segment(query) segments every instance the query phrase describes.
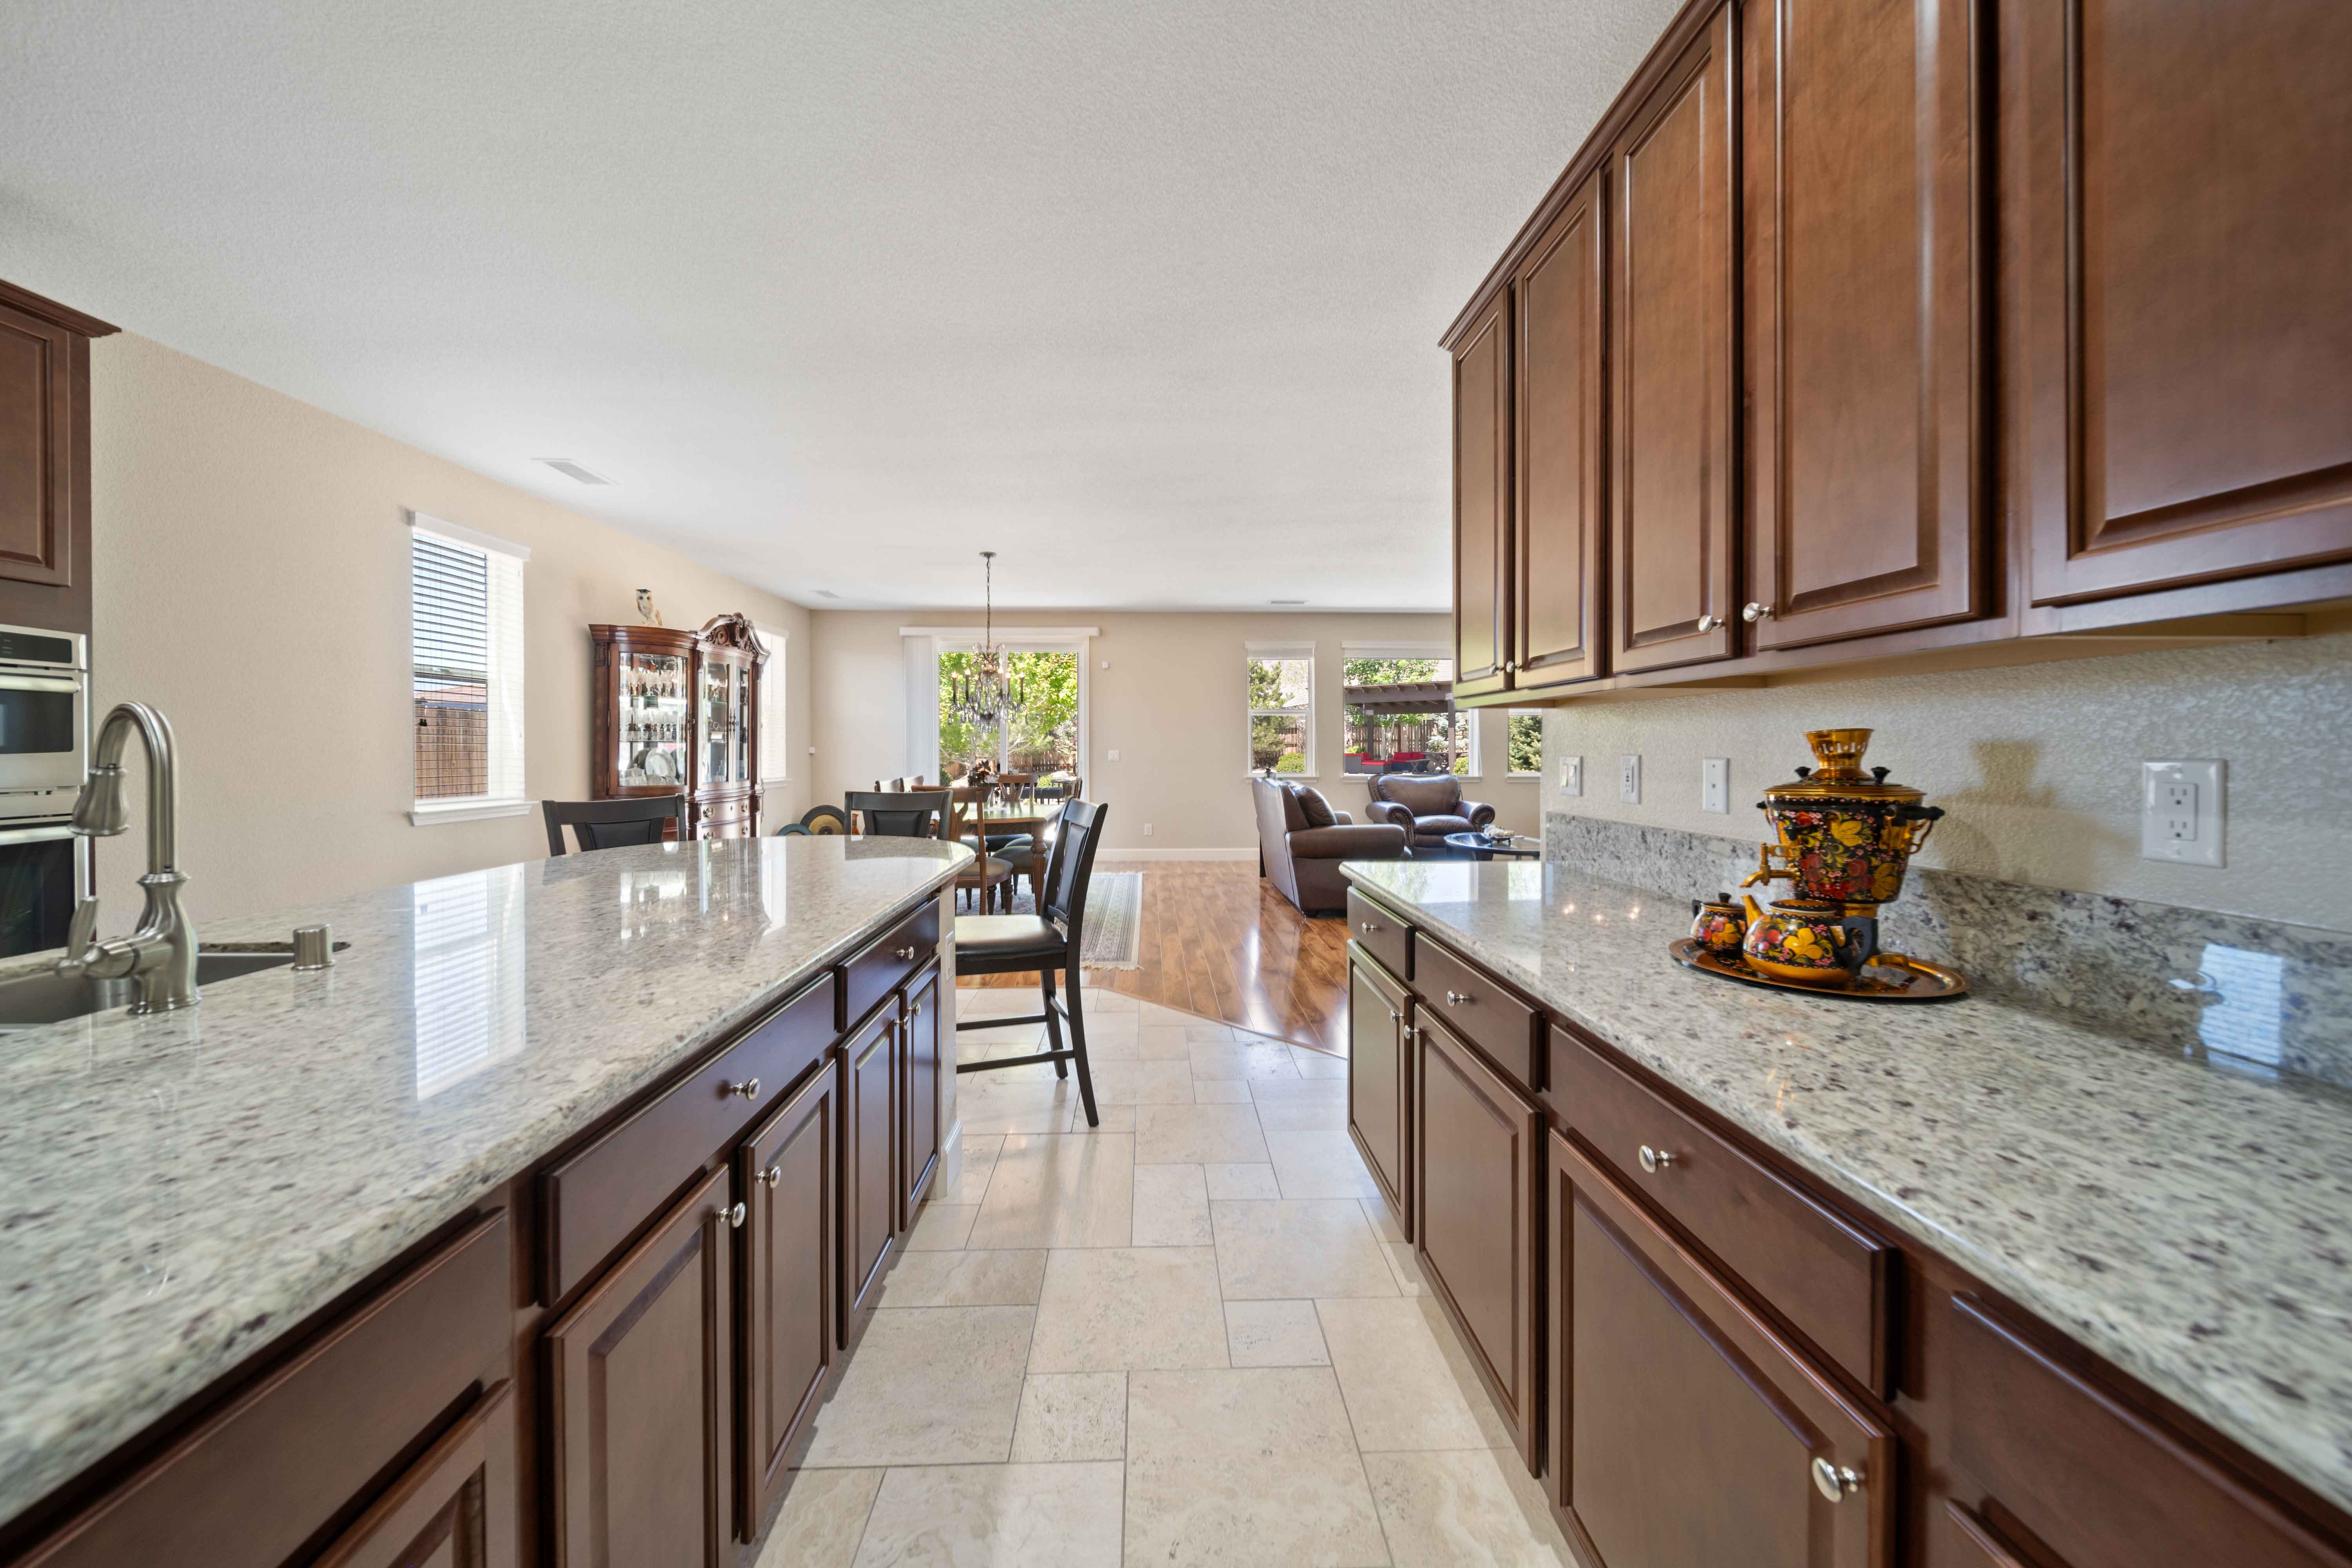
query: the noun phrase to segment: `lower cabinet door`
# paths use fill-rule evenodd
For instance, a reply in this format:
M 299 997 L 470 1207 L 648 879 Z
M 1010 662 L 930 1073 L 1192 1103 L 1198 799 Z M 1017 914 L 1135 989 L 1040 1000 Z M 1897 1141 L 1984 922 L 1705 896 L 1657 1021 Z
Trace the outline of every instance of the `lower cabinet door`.
M 1949 1557 L 1960 1568 L 2027 1568 L 2021 1558 L 2001 1541 L 1986 1522 L 1948 1500 L 1943 1516 L 1943 1527 Z
M 1664 1568 L 1668 1565 L 1738 1563 L 1745 1568 L 1875 1568 L 1891 1561 L 1893 1443 L 1887 1429 L 1841 1393 L 1563 1136 L 1549 1134 L 1550 1373 L 1552 1434 L 1545 1482 L 1563 1528 L 1599 1568 Z
M 1407 1048 L 1411 999 L 1402 986 L 1367 958 L 1352 959 L 1349 973 L 1349 1064 L 1348 1101 L 1349 1131 L 1407 1239 L 1413 1236 L 1411 1209 L 1410 1063 Z
M 903 1115 L 901 1120 L 903 1197 L 898 1216 L 900 1229 L 911 1228 L 916 1209 L 919 1206 L 935 1169 L 941 1138 L 940 1117 L 942 1058 L 940 1016 L 940 972 L 934 969 L 910 984 L 904 1027 Z
M 821 1401 L 837 1358 L 836 1288 L 841 1103 L 836 1070 L 827 1062 L 793 1097 L 767 1119 L 737 1152 L 738 1185 L 749 1212 L 742 1234 L 743 1313 L 738 1350 L 744 1416 L 739 1456 L 741 1538 L 753 1541 L 785 1478 L 788 1458 Z
M 845 1170 L 841 1217 L 844 1258 L 840 1342 L 845 1348 L 853 1338 L 858 1314 L 871 1309 L 898 1231 L 897 1094 L 899 1024 L 893 1012 L 887 1008 L 845 1047 Z
M 1536 1256 L 1543 1131 L 1538 1109 L 1456 1037 L 1422 1014 L 1413 1037 L 1416 1248 L 1425 1277 L 1459 1327 L 1531 1470 L 1539 1460 L 1536 1364 L 1540 1316 Z
M 740 1211 L 729 1202 L 730 1172 L 721 1169 L 698 1184 L 548 1331 L 553 1538 L 551 1561 L 560 1568 L 596 1568 L 639 1563 L 719 1568 L 729 1556 L 733 1528 L 732 1251 Z
M 513 1568 L 518 1562 L 515 1470 L 515 1426 L 510 1384 L 502 1380 L 484 1394 L 457 1425 L 427 1449 L 389 1490 L 316 1561 L 312 1568 Z

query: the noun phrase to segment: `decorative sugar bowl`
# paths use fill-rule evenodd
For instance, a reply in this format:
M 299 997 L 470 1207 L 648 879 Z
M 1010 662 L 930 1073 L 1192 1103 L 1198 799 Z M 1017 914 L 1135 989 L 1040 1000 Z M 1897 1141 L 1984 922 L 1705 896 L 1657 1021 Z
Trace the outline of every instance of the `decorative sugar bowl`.
M 1716 900 L 1694 900 L 1691 936 L 1700 948 L 1729 958 L 1739 954 L 1748 924 L 1747 910 L 1727 893 L 1718 893 Z
M 1820 766 L 1799 769 L 1797 781 L 1768 789 L 1759 805 L 1775 827 L 1780 842 L 1762 845 L 1759 868 L 1742 885 L 1781 879 L 1792 881 L 1798 900 L 1868 907 L 1849 912 L 1866 914 L 1899 896 L 1909 858 L 1926 840 L 1943 810 L 1921 805 L 1921 790 L 1886 782 L 1887 768 L 1862 769 L 1860 763 L 1872 733 L 1867 728 L 1808 731 L 1805 737 Z
M 1843 922 L 1844 911 L 1837 903 L 1802 900 L 1776 901 L 1768 910 L 1759 908 L 1752 896 L 1746 897 L 1747 928 L 1740 951 L 1748 966 L 1766 974 L 1805 984 L 1836 985 L 1853 979 L 1867 956 Z

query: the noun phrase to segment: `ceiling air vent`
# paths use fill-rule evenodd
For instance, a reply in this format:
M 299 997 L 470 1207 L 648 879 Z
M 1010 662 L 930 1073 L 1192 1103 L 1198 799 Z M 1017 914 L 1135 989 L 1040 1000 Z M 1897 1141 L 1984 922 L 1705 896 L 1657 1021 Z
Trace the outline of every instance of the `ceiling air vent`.
M 1269 604 L 1276 606 L 1303 606 L 1307 602 L 1302 598 L 1284 598 L 1269 600 Z
M 540 458 L 535 460 L 584 485 L 598 486 L 610 486 L 614 481 L 566 458 Z

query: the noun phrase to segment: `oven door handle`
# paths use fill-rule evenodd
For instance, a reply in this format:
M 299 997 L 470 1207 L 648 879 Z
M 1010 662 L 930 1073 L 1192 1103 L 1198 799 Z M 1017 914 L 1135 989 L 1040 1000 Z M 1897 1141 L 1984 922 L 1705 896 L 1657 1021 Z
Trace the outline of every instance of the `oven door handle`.
M 26 827 L 0 828 L 0 846 L 5 846 L 68 839 L 76 835 L 70 823 L 55 823 Z
M 83 682 L 71 677 L 55 677 L 13 673 L 0 673 L 0 690 L 24 690 L 79 695 L 84 689 Z

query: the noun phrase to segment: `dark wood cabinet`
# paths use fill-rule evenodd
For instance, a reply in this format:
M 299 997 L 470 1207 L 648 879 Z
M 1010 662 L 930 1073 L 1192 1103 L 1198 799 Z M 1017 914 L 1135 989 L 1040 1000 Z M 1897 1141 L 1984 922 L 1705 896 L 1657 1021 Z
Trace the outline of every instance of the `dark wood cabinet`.
M 760 745 L 758 689 L 765 655 L 751 621 L 733 614 L 716 616 L 698 633 L 650 626 L 596 625 L 589 627 L 593 653 L 591 792 L 597 800 L 680 794 L 688 795 L 688 831 L 698 837 L 747 837 L 756 832 Z
M 501 1382 L 484 1394 L 453 1428 L 434 1444 L 368 1511 L 315 1562 L 311 1568 L 516 1568 L 518 1561 L 514 1413 L 509 1384 Z
M 728 1196 L 731 1173 L 723 1166 L 698 1181 L 545 1335 L 551 1406 L 547 1466 L 552 1490 L 551 1562 L 559 1568 L 656 1563 L 720 1568 L 734 1531 L 734 1237 L 744 1213 Z
M 2352 559 L 2352 98 L 2342 90 L 2343 62 L 2352 57 L 2352 9 L 2334 0 L 2251 0 L 2231 6 L 2151 5 L 2094 0 L 2062 5 L 2004 0 L 1999 26 L 2017 46 L 2012 166 L 2002 173 L 2017 230 L 2013 405 L 2021 421 L 2021 505 L 2030 519 L 2032 600 L 2053 605 Z
M 843 1047 L 845 1150 L 841 1222 L 843 1248 L 841 1342 L 846 1348 L 879 1293 L 879 1283 L 898 1233 L 898 1137 L 900 1024 L 895 1008 L 884 1008 Z
M 1760 650 L 1917 627 L 1979 613 L 1984 539 L 1980 417 L 1980 187 L 1979 0 L 1850 7 L 1808 0 L 1745 0 L 1740 18 L 1747 437 L 1747 598 L 1741 612 Z
M 1517 314 L 1512 444 L 1516 458 L 1511 686 L 1522 690 L 1589 679 L 1602 673 L 1601 545 L 1605 531 L 1604 227 L 1601 175 L 1588 176 L 1516 273 L 1512 290 Z
M 844 1136 L 839 1074 L 826 1062 L 737 1150 L 736 1189 L 748 1211 L 741 1235 L 742 1315 L 739 1346 L 743 1417 L 740 1436 L 738 1491 L 741 1501 L 740 1536 L 751 1542 L 781 1493 L 794 1449 L 827 1391 L 838 1360 L 836 1274 L 838 1260 L 836 1225 Z
M 1415 1246 L 1425 1277 L 1459 1330 L 1530 1468 L 1538 1460 L 1539 1396 L 1536 1379 L 1540 1300 L 1535 1269 L 1543 1127 L 1537 1106 L 1425 1010 L 1416 1013 L 1412 1058 Z
M 1413 1001 L 1406 989 L 1367 953 L 1351 951 L 1349 971 L 1349 1130 L 1407 1240 L 1412 1238 L 1411 1041 Z
M 112 326 L 5 283 L 0 283 L 0 624 L 85 634 L 90 630 L 90 513 L 89 342 L 117 331 Z
M 1508 563 L 1510 472 L 1509 302 L 1507 295 L 1493 305 L 1454 354 L 1454 542 L 1455 633 L 1454 690 L 1464 697 L 1501 690 L 1508 684 L 1505 666 L 1510 645 Z
M 1895 1470 L 1891 1434 L 1772 1330 L 1563 1136 L 1549 1135 L 1548 1211 L 1552 1413 L 1546 1488 L 1562 1525 L 1597 1568 L 1737 1562 L 1746 1568 L 1873 1568 L 1891 1561 Z
M 940 1124 L 943 1063 L 941 1038 L 940 972 L 934 969 L 909 984 L 902 1034 L 901 1199 L 898 1220 L 901 1229 L 910 1229 L 936 1170 L 943 1130 Z
M 1611 283 L 1611 547 L 1612 668 L 1635 670 L 1720 658 L 1735 650 L 1735 348 L 1731 327 L 1738 275 L 1733 177 L 1737 76 L 1732 57 L 1733 14 L 1728 5 L 1717 12 L 1636 110 L 1610 153 Z

